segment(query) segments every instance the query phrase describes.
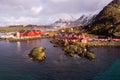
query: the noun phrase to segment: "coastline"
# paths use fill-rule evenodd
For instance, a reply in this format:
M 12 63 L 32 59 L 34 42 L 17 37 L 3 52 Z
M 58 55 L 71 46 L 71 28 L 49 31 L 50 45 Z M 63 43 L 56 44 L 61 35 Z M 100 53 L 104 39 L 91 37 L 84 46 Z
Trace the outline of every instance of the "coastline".
M 120 47 L 120 42 L 102 42 L 94 41 L 92 42 L 88 42 L 87 45 L 91 47 Z
M 28 38 L 24 38 L 16 39 L 18 38 L 13 38 L 1 39 L 2 40 L 8 40 L 10 42 L 14 42 L 21 41 L 34 40 L 41 39 L 50 38 L 47 36 L 43 36 L 41 37 L 34 37 Z
M 81 45 L 87 45 L 89 47 L 120 47 L 120 42 L 114 42 L 116 41 L 108 42 L 104 42 L 100 41 L 102 42 L 94 41 L 90 41 L 86 43 L 79 42 L 75 42 L 71 44 L 79 45 L 83 46 Z M 60 40 L 56 40 L 54 39 L 50 42 L 60 45 L 61 42 L 63 45 L 66 45 L 64 41 Z M 68 46 L 70 42 L 71 43 L 70 41 L 68 44 Z

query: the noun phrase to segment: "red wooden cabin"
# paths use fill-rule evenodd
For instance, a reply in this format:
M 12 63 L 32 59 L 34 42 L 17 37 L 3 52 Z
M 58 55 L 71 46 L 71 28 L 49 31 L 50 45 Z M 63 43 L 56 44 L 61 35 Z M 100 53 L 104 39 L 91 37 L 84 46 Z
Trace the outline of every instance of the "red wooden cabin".
M 94 40 L 90 37 L 85 37 L 87 41 L 91 41 Z
M 112 38 L 111 36 L 111 41 L 120 41 L 120 36 L 113 36 Z
M 30 37 L 41 36 L 42 34 L 43 33 L 39 30 L 27 30 L 25 31 L 21 33 L 20 32 L 20 37 Z
M 106 41 L 104 42 L 108 41 L 108 37 L 106 36 L 99 36 L 98 39 L 98 41 Z

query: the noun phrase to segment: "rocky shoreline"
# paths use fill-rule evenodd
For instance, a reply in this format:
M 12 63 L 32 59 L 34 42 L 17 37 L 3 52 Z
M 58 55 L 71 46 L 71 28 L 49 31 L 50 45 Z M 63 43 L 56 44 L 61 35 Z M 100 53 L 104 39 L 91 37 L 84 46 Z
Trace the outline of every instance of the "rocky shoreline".
M 71 57 L 74 57 L 72 56 L 77 55 L 81 57 L 86 58 L 90 60 L 92 60 L 96 59 L 96 54 L 95 56 L 94 52 L 91 51 L 88 45 L 87 45 L 83 43 L 82 44 L 74 43 L 65 44 L 65 42 L 63 41 L 52 39 L 50 42 L 56 45 L 63 47 L 63 50 L 67 53 L 65 54 Z M 55 45 L 54 47 L 56 47 Z
M 65 54 L 72 57 L 77 54 L 78 56 L 86 58 L 90 60 L 92 60 L 96 59 L 96 56 L 94 52 L 92 51 L 91 50 L 92 47 L 120 47 L 120 42 L 103 42 L 93 41 L 85 43 L 79 42 L 71 43 L 73 42 L 68 42 L 68 43 L 67 45 L 64 41 L 60 40 L 52 39 L 50 42 L 54 44 L 55 44 L 54 47 L 58 47 L 59 46 L 63 47 L 63 50 L 67 53 Z

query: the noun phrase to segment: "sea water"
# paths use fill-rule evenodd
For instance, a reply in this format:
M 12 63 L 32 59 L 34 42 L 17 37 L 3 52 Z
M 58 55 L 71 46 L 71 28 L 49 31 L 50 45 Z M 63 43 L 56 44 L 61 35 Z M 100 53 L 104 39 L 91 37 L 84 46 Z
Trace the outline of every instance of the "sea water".
M 0 41 L 0 80 L 120 80 L 119 75 L 120 77 L 120 47 L 102 47 L 92 48 L 92 51 L 94 51 L 97 57 L 97 59 L 93 61 L 88 60 L 84 58 L 76 57 L 70 57 L 66 56 L 64 52 L 61 47 L 53 47 L 54 45 L 49 42 L 49 39 L 44 39 L 40 40 L 35 40 L 19 42 L 15 42 L 3 41 L 5 40 Z M 45 52 L 47 56 L 47 58 L 42 62 L 33 62 L 28 56 L 28 55 L 33 48 L 41 45 L 45 47 L 46 48 Z

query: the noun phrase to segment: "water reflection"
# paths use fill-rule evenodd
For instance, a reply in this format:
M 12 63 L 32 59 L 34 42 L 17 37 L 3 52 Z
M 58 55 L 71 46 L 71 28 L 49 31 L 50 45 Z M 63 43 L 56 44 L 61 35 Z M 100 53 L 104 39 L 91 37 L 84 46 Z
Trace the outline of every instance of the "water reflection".
M 28 46 L 34 46 L 40 44 L 41 44 L 41 40 L 28 40 L 27 43 Z
M 17 51 L 21 51 L 21 42 L 19 41 L 17 41 Z

